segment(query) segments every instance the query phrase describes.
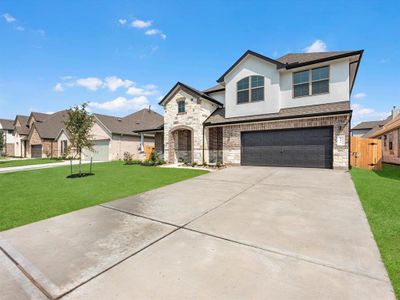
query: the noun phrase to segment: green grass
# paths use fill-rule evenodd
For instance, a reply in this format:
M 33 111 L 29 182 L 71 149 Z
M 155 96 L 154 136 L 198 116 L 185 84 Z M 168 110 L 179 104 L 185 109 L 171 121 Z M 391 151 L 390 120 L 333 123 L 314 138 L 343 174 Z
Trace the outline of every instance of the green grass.
M 384 165 L 383 171 L 372 171 L 354 168 L 351 170 L 351 174 L 371 227 L 393 286 L 397 297 L 400 298 L 400 166 Z
M 51 163 L 60 162 L 63 160 L 57 159 L 39 158 L 37 159 L 30 159 L 12 160 L 8 160 L 10 159 L 4 160 L 0 160 L 0 168 L 14 167 L 23 166 L 33 165 L 40 164 L 44 164 Z
M 135 165 L 125 165 L 121 162 L 93 163 L 94 176 L 70 179 L 66 178 L 70 173 L 70 167 L 59 167 L 47 169 L 0 174 L 0 231 L 15 227 L 87 207 L 143 192 L 203 174 L 208 171 L 198 170 L 146 167 Z M 83 165 L 83 171 L 87 172 L 90 165 Z

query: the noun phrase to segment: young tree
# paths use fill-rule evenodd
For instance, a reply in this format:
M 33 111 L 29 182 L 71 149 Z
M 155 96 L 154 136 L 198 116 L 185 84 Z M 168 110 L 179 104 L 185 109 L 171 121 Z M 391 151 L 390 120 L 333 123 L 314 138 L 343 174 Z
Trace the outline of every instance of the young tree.
M 70 133 L 71 147 L 75 149 L 77 154 L 79 158 L 79 175 L 82 175 L 81 166 L 81 158 L 83 149 L 93 150 L 93 146 L 94 144 L 91 137 L 90 132 L 91 129 L 94 124 L 94 118 L 86 109 L 88 103 L 84 103 L 80 106 L 75 106 L 68 110 L 68 120 L 65 122 L 66 128 Z

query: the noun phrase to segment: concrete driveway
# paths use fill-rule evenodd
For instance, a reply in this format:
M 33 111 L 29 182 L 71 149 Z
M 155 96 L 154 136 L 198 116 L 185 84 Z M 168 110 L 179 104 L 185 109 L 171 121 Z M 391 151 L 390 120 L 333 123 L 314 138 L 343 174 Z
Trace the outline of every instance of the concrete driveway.
M 60 216 L 0 233 L 0 283 L 1 299 L 52 299 L 56 298 L 71 299 L 395 299 L 389 280 L 349 174 L 343 171 L 311 169 L 238 167 L 211 173 L 142 194 Z

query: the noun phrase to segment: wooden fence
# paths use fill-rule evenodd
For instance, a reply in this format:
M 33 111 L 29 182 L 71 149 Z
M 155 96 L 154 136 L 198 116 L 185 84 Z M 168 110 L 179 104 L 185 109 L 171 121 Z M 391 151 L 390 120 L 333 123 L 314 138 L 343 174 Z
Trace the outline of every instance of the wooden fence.
M 150 159 L 151 153 L 155 150 L 154 146 L 144 145 L 144 151 L 146 158 L 146 160 Z
M 372 139 L 357 137 L 351 137 L 351 143 L 350 148 L 351 154 L 351 158 L 350 160 L 351 166 L 361 168 L 372 170 L 382 170 L 382 144 L 380 139 Z

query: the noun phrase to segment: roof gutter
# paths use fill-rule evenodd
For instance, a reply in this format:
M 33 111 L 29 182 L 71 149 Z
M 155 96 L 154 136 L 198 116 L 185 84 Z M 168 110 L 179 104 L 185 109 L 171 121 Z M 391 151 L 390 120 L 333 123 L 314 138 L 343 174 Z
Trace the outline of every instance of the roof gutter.
M 340 54 L 338 55 L 320 59 L 309 61 L 301 63 L 296 63 L 286 64 L 285 67 L 287 69 L 291 69 L 309 65 L 328 61 L 333 60 L 344 58 L 351 56 L 358 55 L 362 55 L 364 50 L 357 50 L 359 51 L 355 51 L 348 53 Z
M 214 126 L 221 125 L 231 125 L 236 124 L 251 123 L 268 121 L 285 120 L 303 118 L 315 117 L 324 116 L 330 116 L 346 114 L 351 114 L 353 110 L 344 110 L 342 111 L 329 112 L 323 113 L 319 113 L 296 115 L 278 117 L 268 118 L 263 118 L 248 120 L 243 120 L 226 122 L 212 123 L 208 122 L 203 124 L 204 127 Z

